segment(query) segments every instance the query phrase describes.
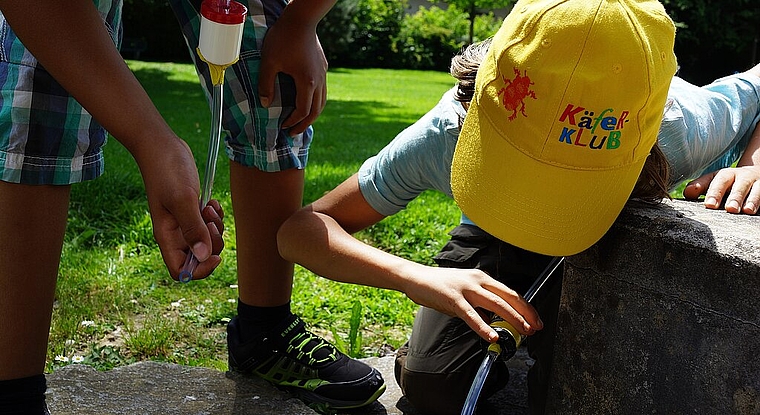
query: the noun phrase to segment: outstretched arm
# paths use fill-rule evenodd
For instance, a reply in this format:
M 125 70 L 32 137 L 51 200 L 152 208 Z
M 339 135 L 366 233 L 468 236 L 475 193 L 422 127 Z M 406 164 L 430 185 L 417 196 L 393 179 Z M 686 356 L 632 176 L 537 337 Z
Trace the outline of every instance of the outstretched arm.
M 221 249 L 219 236 L 212 237 L 209 230 L 221 213 L 215 208 L 204 218 L 198 208 L 199 182 L 196 166 L 189 147 L 172 132 L 119 54 L 91 0 L 42 0 L 31 2 L 0 0 L 0 9 L 17 35 L 42 65 L 70 93 L 119 141 L 127 148 L 136 160 L 144 180 L 154 226 L 154 233 L 171 276 L 177 277 L 189 246 L 202 263 L 197 270 L 198 277 L 207 276 L 220 261 L 218 254 Z
M 302 132 L 317 119 L 326 104 L 327 94 L 326 75 L 328 64 L 316 33 L 317 24 L 335 4 L 337 0 L 291 0 L 277 21 L 267 32 L 262 47 L 262 61 L 258 89 L 262 105 L 268 106 L 272 98 L 277 73 L 282 72 L 291 76 L 295 80 L 296 94 L 295 110 L 283 124 L 283 128 L 289 129 L 295 134 Z
M 695 200 L 701 195 L 705 195 L 705 207 L 711 209 L 719 209 L 725 196 L 725 211 L 732 213 L 756 214 L 760 205 L 760 123 L 755 128 L 749 142 L 735 168 L 727 168 L 704 175 L 689 183 L 685 188 L 683 193 L 685 198 Z M 745 73 L 760 77 L 760 65 L 756 65 Z
M 350 235 L 355 232 L 380 221 L 385 217 L 377 212 L 366 202 L 359 189 L 358 179 L 355 174 L 335 189 L 312 204 L 298 211 L 285 222 L 278 232 L 278 245 L 283 258 L 296 262 L 318 274 L 334 280 L 396 290 L 404 293 L 414 302 L 462 319 L 479 335 L 488 341 L 495 341 L 499 336 L 478 313 L 476 308 L 481 308 L 494 312 L 512 324 L 523 334 L 528 335 L 543 327 L 535 309 L 513 290 L 477 269 L 454 269 L 425 266 L 393 255 L 365 244 Z

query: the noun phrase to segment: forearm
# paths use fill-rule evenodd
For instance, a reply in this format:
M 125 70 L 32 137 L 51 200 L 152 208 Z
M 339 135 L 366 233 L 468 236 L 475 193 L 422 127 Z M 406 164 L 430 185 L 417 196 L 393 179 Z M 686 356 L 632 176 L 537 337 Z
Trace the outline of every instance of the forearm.
M 409 283 L 408 276 L 413 274 L 413 270 L 424 266 L 390 254 L 359 241 L 342 228 L 331 216 L 311 211 L 301 210 L 291 217 L 280 229 L 278 236 L 278 246 L 282 257 L 299 264 L 317 274 L 332 280 L 389 289 L 406 292 L 406 287 Z
M 429 267 L 391 255 L 355 239 L 328 215 L 303 209 L 287 220 L 278 233 L 278 245 L 283 258 L 296 262 L 318 274 L 334 280 L 400 291 L 416 303 L 462 319 L 482 337 L 493 342 L 498 336 L 479 314 L 477 308 L 489 310 L 503 317 L 523 334 L 531 334 L 542 325 L 536 311 L 518 294 L 480 270 Z
M 760 122 L 755 127 L 754 131 L 747 146 L 744 151 L 742 156 L 739 160 L 737 164 L 738 167 L 747 166 L 760 166 Z
M 90 0 L 72 0 L 63 2 L 50 0 L 23 2 L 12 0 L 0 0 L 0 8 L 16 34 L 47 71 L 73 96 L 118 140 L 138 159 L 150 153 L 146 145 L 156 148 L 162 140 L 175 139 L 175 137 L 121 57 L 107 32 L 100 16 Z

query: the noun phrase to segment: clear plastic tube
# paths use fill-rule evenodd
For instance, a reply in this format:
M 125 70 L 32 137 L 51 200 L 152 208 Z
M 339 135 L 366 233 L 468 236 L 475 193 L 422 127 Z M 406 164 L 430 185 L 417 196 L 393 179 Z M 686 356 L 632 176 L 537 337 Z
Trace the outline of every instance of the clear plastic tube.
M 223 84 L 218 84 L 213 86 L 212 97 L 212 120 L 209 145 L 201 197 L 201 207 L 205 206 L 211 198 L 211 192 L 214 180 L 221 138 L 223 97 Z
M 534 282 L 529 289 L 525 292 L 524 297 L 527 302 L 531 302 L 536 294 L 563 261 L 566 257 L 554 257 L 549 263 L 542 273 Z
M 218 84 L 213 86 L 212 97 L 212 120 L 210 137 L 207 157 L 203 185 L 201 191 L 200 208 L 203 209 L 210 200 L 212 190 L 221 138 L 222 107 L 223 97 L 223 84 Z M 185 283 L 191 281 L 199 262 L 190 251 L 179 275 L 179 281 Z
M 474 413 L 479 396 L 489 373 L 491 367 L 498 357 L 499 352 L 489 349 L 476 374 L 473 382 L 464 404 L 461 415 L 470 415 Z
M 486 379 L 494 362 L 502 352 L 502 347 L 497 343 L 493 343 L 489 347 L 485 357 L 478 370 L 462 410 L 461 415 L 468 415 L 473 414 L 482 389 Z M 526 301 L 531 302 L 537 293 L 563 261 L 565 257 L 556 257 L 552 259 L 544 270 L 525 293 L 524 297 Z M 499 318 L 499 322 L 511 333 L 514 339 L 514 348 L 509 349 L 514 352 L 519 346 L 523 338 L 510 324 Z M 511 355 L 504 358 L 511 358 Z

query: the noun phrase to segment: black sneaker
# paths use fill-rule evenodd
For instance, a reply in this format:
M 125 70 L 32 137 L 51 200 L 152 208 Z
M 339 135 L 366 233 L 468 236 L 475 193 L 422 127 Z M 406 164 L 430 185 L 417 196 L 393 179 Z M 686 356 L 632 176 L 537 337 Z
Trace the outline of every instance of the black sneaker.
M 247 374 L 254 374 L 267 380 L 273 384 L 297 395 L 311 407 L 320 412 L 361 407 L 373 402 L 385 391 L 386 386 L 380 372 L 360 361 L 352 359 L 340 352 L 328 342 L 306 330 L 304 322 L 296 316 L 292 315 L 268 334 L 244 343 L 240 342 L 237 316 L 227 326 L 228 338 L 229 370 Z

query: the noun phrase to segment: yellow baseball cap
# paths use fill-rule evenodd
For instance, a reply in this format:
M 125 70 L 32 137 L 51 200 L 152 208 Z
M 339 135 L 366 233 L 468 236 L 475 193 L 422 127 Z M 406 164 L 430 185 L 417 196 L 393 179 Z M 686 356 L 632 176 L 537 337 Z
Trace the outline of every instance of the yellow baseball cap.
M 547 255 L 564 256 L 581 252 L 597 242 L 611 226 L 627 201 L 657 136 L 671 79 L 677 70 L 674 49 L 675 26 L 659 1 L 609 0 L 525 0 L 517 2 L 497 33 L 477 74 L 475 92 L 462 128 L 453 159 L 451 183 L 454 198 L 465 215 L 481 228 L 502 240 L 522 248 Z

